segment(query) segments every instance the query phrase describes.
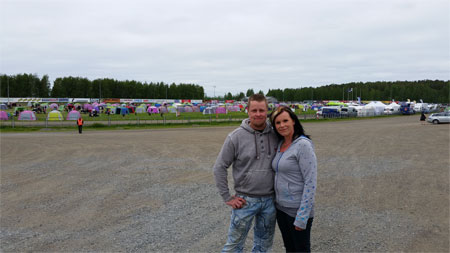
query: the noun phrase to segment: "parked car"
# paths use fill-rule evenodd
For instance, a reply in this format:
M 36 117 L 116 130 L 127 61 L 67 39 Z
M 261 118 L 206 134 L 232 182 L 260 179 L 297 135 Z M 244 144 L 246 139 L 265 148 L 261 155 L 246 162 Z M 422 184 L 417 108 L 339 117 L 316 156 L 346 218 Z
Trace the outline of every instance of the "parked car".
M 445 123 L 450 123 L 450 112 L 442 112 L 440 113 L 436 113 L 432 114 L 428 117 L 427 121 L 434 124 Z
M 341 107 L 341 112 L 340 112 L 342 117 L 356 117 L 357 115 L 357 109 L 356 111 L 355 107 L 343 107 L 342 109 Z

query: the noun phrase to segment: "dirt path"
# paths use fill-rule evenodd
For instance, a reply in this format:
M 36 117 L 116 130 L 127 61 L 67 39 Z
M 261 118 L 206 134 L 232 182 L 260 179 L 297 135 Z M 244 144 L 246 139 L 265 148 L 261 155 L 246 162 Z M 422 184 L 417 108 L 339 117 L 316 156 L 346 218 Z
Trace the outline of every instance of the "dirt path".
M 2 251 L 185 251 L 218 252 L 225 241 L 230 211 L 221 201 L 215 187 L 211 168 L 226 136 L 235 127 L 128 131 L 86 131 L 79 136 L 74 127 L 74 132 L 1 133 L 1 177 L 0 238 Z M 319 163 L 318 190 L 316 198 L 316 214 L 312 231 L 313 251 L 412 251 L 449 252 L 449 125 L 421 125 L 417 116 L 364 120 L 304 124 L 307 133 L 312 135 Z M 274 249 L 277 253 L 283 251 L 280 234 L 277 230 Z M 251 250 L 251 233 L 245 248 Z

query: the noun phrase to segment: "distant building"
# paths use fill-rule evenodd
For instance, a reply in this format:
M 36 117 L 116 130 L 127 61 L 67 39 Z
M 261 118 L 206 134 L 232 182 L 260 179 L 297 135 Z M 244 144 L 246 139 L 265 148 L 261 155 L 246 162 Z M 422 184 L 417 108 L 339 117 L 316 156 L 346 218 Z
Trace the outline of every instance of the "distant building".
M 276 98 L 268 96 L 266 96 L 266 98 L 269 104 L 270 103 L 278 103 L 278 100 Z M 244 97 L 242 100 L 242 101 L 247 102 L 248 102 L 248 97 Z

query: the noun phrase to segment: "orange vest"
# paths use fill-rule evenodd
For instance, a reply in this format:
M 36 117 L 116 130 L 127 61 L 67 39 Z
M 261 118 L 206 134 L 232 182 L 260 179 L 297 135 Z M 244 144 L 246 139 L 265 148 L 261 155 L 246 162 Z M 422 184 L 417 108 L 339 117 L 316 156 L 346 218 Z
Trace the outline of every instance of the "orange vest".
M 77 121 L 77 125 L 82 126 L 84 122 L 83 119 L 78 119 Z

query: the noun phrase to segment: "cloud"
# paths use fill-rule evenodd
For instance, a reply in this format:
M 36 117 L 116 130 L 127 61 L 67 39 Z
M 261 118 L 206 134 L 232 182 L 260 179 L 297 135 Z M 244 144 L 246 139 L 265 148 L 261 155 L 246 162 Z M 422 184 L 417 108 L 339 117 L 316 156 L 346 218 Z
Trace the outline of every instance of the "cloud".
M 184 1 L 180 0 L 156 1 L 1 1 L 0 19 L 1 72 L 9 74 L 28 73 L 49 74 L 52 79 L 70 75 L 87 77 L 91 79 L 105 77 L 153 82 L 196 83 L 203 86 L 208 95 L 217 94 L 245 92 L 250 89 L 267 91 L 276 88 L 293 88 L 359 81 L 438 79 L 449 79 L 450 56 L 449 39 L 449 2 L 445 0 L 392 0 L 372 1 L 368 0 L 310 1 L 216 1 L 208 0 Z

